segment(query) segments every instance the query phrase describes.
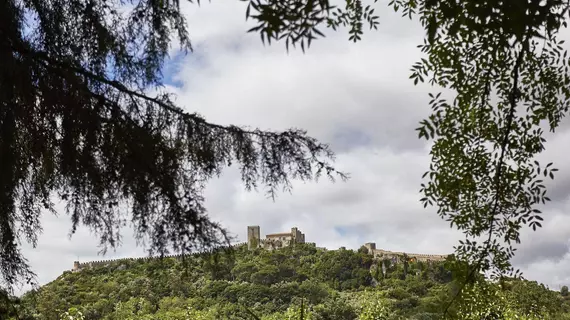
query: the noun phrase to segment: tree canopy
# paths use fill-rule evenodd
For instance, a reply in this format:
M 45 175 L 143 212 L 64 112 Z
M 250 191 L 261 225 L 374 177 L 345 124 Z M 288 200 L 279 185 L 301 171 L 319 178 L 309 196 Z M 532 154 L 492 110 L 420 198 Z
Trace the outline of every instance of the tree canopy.
M 225 230 L 206 216 L 201 192 L 208 179 L 220 173 L 223 167 L 237 162 L 246 188 L 264 185 L 271 196 L 280 187 L 290 188 L 290 179 L 312 179 L 323 173 L 333 177 L 337 173 L 331 164 L 333 152 L 301 130 L 273 132 L 213 124 L 175 105 L 161 89 L 161 69 L 172 41 L 177 40 L 185 51 L 192 48 L 178 0 L 141 0 L 128 2 L 105 0 L 7 0 L 0 3 L 0 104 L 0 189 L 0 264 L 5 281 L 10 284 L 29 273 L 18 246 L 20 236 L 35 244 L 42 209 L 52 209 L 51 196 L 55 194 L 66 200 L 74 227 L 83 223 L 99 233 L 102 245 L 116 245 L 119 227 L 129 216 L 139 237 L 149 237 L 153 251 L 163 253 L 170 247 L 182 252 L 227 241 Z M 570 97 L 567 53 L 556 36 L 565 23 L 569 4 L 561 0 L 391 0 L 388 5 L 407 17 L 419 19 L 427 35 L 419 48 L 426 57 L 412 66 L 411 79 L 416 83 L 427 81 L 438 91 L 446 88 L 454 93 L 448 97 L 436 91 L 432 95 L 432 114 L 420 124 L 418 137 L 433 140 L 431 165 L 421 189 L 425 206 L 436 205 L 440 216 L 467 236 L 457 247 L 458 256 L 475 264 L 471 272 L 494 271 L 497 276 L 514 271 L 510 263 L 522 227 L 538 228 L 542 219 L 539 206 L 549 200 L 542 176 L 552 178 L 557 169 L 537 163 L 535 157 L 545 148 L 544 126 L 554 131 L 568 111 Z M 365 26 L 376 29 L 381 19 L 375 13 L 376 1 L 348 0 L 335 7 L 327 0 L 250 0 L 245 15 L 256 23 L 250 31 L 259 33 L 263 42 L 280 41 L 305 50 L 327 28 L 349 27 L 349 40 L 361 40 Z
M 238 247 L 229 255 L 222 253 L 217 266 L 212 263 L 213 255 L 200 253 L 189 258 L 185 267 L 180 260 L 171 258 L 140 261 L 126 259 L 112 262 L 105 266 L 87 267 L 79 272 L 64 271 L 56 280 L 24 295 L 14 306 L 14 319 L 69 320 L 152 320 L 240 319 L 279 320 L 370 320 L 374 319 L 407 320 L 420 320 L 442 319 L 442 313 L 459 280 L 450 278 L 446 262 L 409 262 L 406 277 L 404 263 L 386 263 L 386 274 L 375 273 L 371 267 L 372 255 L 363 251 L 345 250 L 323 250 L 307 244 L 298 244 L 294 246 L 271 251 L 260 249 L 249 251 L 245 245 Z M 480 319 L 486 315 L 496 315 L 491 319 L 568 319 L 570 304 L 566 297 L 535 282 L 508 278 L 501 284 L 485 282 L 469 287 L 470 294 L 467 298 L 475 301 L 467 306 L 455 307 L 450 311 L 458 319 Z

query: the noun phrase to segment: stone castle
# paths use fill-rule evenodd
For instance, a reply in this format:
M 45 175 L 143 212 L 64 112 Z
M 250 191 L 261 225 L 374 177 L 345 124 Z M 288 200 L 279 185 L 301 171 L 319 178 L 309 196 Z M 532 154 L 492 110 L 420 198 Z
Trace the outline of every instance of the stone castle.
M 269 250 L 277 249 L 295 244 L 296 243 L 305 243 L 305 235 L 296 227 L 291 228 L 290 232 L 267 234 L 264 240 L 260 238 L 260 226 L 247 226 L 247 241 L 249 249 L 259 248 L 263 248 Z
M 247 242 L 235 244 L 229 247 L 238 247 L 247 245 L 249 250 L 260 248 L 267 250 L 273 250 L 285 247 L 291 246 L 297 243 L 301 244 L 306 243 L 316 246 L 316 243 L 307 243 L 305 240 L 305 234 L 300 231 L 297 227 L 293 227 L 290 232 L 267 234 L 264 239 L 260 239 L 260 226 L 247 226 Z M 405 259 L 409 261 L 421 261 L 425 262 L 436 261 L 444 261 L 449 255 L 420 254 L 401 252 L 395 252 L 381 249 L 377 249 L 375 243 L 365 243 L 363 246 L 367 249 L 368 253 L 372 255 L 377 259 L 389 259 L 395 262 L 399 262 Z M 156 258 L 152 257 L 142 257 L 140 258 L 132 258 L 116 259 L 86 262 L 82 263 L 78 261 L 74 262 L 72 271 L 76 272 L 86 268 L 101 266 L 107 266 L 114 262 L 127 261 L 145 261 Z M 173 255 L 168 257 L 178 259 L 182 259 L 183 255 Z M 193 256 L 202 254 L 206 252 L 195 252 L 186 256 Z M 328 250 L 325 248 L 318 248 L 324 250 Z M 341 249 L 345 249 L 343 246 Z
M 290 232 L 270 234 L 266 234 L 265 239 L 260 238 L 260 226 L 247 226 L 247 242 L 249 250 L 256 248 L 263 248 L 269 250 L 277 249 L 289 246 L 295 243 L 305 243 L 305 235 L 296 227 L 291 228 Z M 414 261 L 421 261 L 425 262 L 434 261 L 444 261 L 448 255 L 417 254 L 415 253 L 395 252 L 381 249 L 377 249 L 375 243 L 366 243 L 364 246 L 370 254 L 379 259 L 389 259 L 397 261 L 400 261 L 405 258 Z

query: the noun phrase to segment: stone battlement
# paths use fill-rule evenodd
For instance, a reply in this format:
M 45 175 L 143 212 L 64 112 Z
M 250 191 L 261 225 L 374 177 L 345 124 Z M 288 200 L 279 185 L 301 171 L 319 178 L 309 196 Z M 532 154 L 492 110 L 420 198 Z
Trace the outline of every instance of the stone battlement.
M 396 252 L 380 249 L 376 249 L 376 243 L 367 243 L 363 245 L 369 250 L 367 251 L 376 258 L 392 258 L 401 259 L 401 257 L 407 256 L 408 258 L 413 259 L 417 261 L 422 261 L 426 262 L 431 261 L 443 261 L 447 259 L 448 255 L 421 254 L 401 252 Z
M 76 272 L 86 268 L 99 267 L 107 266 L 113 263 L 128 262 L 141 262 L 146 261 L 157 260 L 161 257 L 138 257 L 136 258 L 120 258 L 116 259 L 100 260 L 85 262 L 74 261 L 72 272 Z M 181 254 L 167 255 L 162 258 L 167 258 L 182 259 L 186 257 L 194 257 L 200 255 L 214 252 L 220 250 L 244 246 L 247 244 L 244 242 L 228 246 L 224 246 L 209 250 L 202 251 L 185 254 Z

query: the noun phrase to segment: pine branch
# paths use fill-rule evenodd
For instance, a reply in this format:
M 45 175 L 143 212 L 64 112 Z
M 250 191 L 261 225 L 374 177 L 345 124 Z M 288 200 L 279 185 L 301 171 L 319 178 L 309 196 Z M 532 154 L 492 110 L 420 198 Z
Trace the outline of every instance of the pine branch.
M 50 57 L 44 52 L 24 48 L 23 46 L 14 46 L 10 46 L 12 51 L 32 58 L 44 62 L 46 67 L 56 67 L 74 72 L 90 79 L 110 86 L 121 92 L 131 96 L 137 97 L 157 105 L 171 112 L 180 116 L 186 121 L 190 121 L 200 125 L 220 129 L 227 131 L 235 131 L 239 127 L 233 126 L 225 126 L 208 122 L 196 114 L 190 114 L 185 112 L 181 109 L 173 105 L 168 104 L 155 97 L 151 97 L 142 93 L 128 88 L 123 84 L 117 81 L 108 79 L 104 76 L 93 73 L 83 68 L 77 67 L 65 62 L 59 61 Z M 275 137 L 279 133 L 258 130 L 250 131 L 240 128 L 238 129 L 246 133 L 260 136 Z

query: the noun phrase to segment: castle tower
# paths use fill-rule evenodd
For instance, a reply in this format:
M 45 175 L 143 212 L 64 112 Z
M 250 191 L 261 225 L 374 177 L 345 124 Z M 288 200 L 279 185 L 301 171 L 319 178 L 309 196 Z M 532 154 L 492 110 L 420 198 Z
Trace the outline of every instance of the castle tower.
M 292 229 L 291 227 L 291 238 L 293 243 L 305 243 L 305 236 L 297 227 L 293 227 Z
M 247 231 L 247 235 L 248 249 L 258 248 L 260 244 L 260 227 L 258 226 L 248 226 Z
M 376 244 L 372 242 L 368 243 L 365 243 L 364 246 L 368 249 L 370 254 L 373 254 L 373 251 L 376 250 Z
M 73 265 L 73 269 L 72 270 L 74 271 L 78 271 L 80 267 L 80 265 L 79 261 L 74 261 Z
M 296 227 L 292 227 L 294 228 L 291 228 L 291 243 L 297 243 L 298 241 L 298 229 Z

